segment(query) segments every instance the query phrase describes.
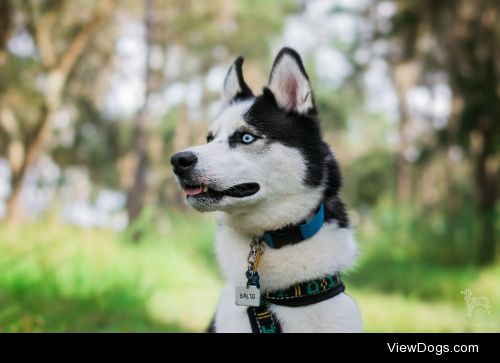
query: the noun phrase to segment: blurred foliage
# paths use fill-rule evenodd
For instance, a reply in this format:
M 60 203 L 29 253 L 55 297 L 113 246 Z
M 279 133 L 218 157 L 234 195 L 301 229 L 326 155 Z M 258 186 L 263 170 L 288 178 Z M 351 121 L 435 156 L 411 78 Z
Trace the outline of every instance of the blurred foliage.
M 365 154 L 348 165 L 344 170 L 344 175 L 345 183 L 344 190 L 350 203 L 360 208 L 376 205 L 380 199 L 391 195 L 394 190 L 394 179 L 391 175 L 390 171 L 395 168 L 394 154 L 387 150 L 380 149 L 378 150 L 372 150 L 369 154 Z
M 500 26 L 497 20 L 500 16 L 500 9 L 497 2 L 492 0 L 466 1 L 395 1 L 396 11 L 392 18 L 392 26 L 387 35 L 380 35 L 400 46 L 392 48 L 388 56 L 393 65 L 416 62 L 420 68 L 418 83 L 429 86 L 441 82 L 445 78 L 452 92 L 452 110 L 446 125 L 447 138 L 441 138 L 442 143 L 435 146 L 445 148 L 461 146 L 472 167 L 471 183 L 475 194 L 474 205 L 479 228 L 475 240 L 478 251 L 476 262 L 485 265 L 494 263 L 497 256 L 496 225 L 500 175 L 500 125 L 497 118 L 500 113 L 500 94 L 498 90 L 500 69 L 499 58 Z
M 496 286 L 500 276 L 498 264 L 498 220 L 499 148 L 500 11 L 494 0 L 467 1 L 395 0 L 373 1 L 361 6 L 335 3 L 312 16 L 307 11 L 316 1 L 274 0 L 231 1 L 154 0 L 150 42 L 146 42 L 145 1 L 0 0 L 0 162 L 10 170 L 10 187 L 0 185 L 0 190 L 26 189 L 28 183 L 45 184 L 28 175 L 43 156 L 55 162 L 59 172 L 45 213 L 36 224 L 25 218 L 20 226 L 0 225 L 0 331 L 202 331 L 211 317 L 222 282 L 213 253 L 214 220 L 187 211 L 169 167 L 169 156 L 176 150 L 204 142 L 206 130 L 220 94 L 209 81 L 213 75 L 225 71 L 238 54 L 245 55 L 245 78 L 257 94 L 266 82 L 274 51 L 280 46 L 292 22 L 305 22 L 299 31 L 311 30 L 315 40 L 304 46 L 304 61 L 312 82 L 326 140 L 336 153 L 344 175 L 343 197 L 351 212 L 362 250 L 359 265 L 347 274 L 348 288 L 360 303 L 368 331 L 500 331 L 498 311 L 467 318 L 461 290 L 468 287 L 493 301 L 500 301 Z M 103 187 L 126 194 L 134 180 L 137 157 L 133 145 L 141 109 L 147 110 L 145 132 L 148 163 L 144 212 L 122 233 L 71 227 L 49 213 L 59 213 L 60 193 L 71 182 L 75 196 L 86 186 L 66 177 L 65 170 L 77 167 L 89 176 L 91 204 Z M 319 75 L 318 48 L 346 62 L 350 71 L 338 84 Z M 390 84 L 382 90 L 394 95 L 394 114 L 369 105 L 383 103 L 383 94 L 370 94 L 366 81 L 374 65 Z M 65 55 L 81 34 L 89 35 L 65 75 L 62 89 L 57 89 L 57 75 Z M 432 112 L 439 88 L 449 95 L 449 112 L 443 121 Z M 119 102 L 135 104 L 128 113 L 113 112 L 108 97 L 114 94 Z M 424 109 L 412 110 L 416 102 L 415 90 L 429 96 Z M 331 25 L 349 25 L 346 16 L 355 24 L 347 38 Z M 124 102 L 121 87 L 137 88 Z M 315 27 L 324 16 L 333 16 L 322 30 Z M 34 160 L 25 160 L 31 149 L 37 151 Z M 139 77 L 141 86 L 126 80 Z M 48 132 L 41 132 L 43 124 L 49 124 Z

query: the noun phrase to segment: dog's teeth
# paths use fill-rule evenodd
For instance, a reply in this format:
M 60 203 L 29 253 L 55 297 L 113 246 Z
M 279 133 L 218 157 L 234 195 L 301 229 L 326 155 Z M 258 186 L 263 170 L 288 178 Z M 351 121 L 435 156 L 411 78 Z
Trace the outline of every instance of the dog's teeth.
M 202 190 L 204 193 L 208 191 L 208 187 L 207 186 L 203 186 L 202 189 Z

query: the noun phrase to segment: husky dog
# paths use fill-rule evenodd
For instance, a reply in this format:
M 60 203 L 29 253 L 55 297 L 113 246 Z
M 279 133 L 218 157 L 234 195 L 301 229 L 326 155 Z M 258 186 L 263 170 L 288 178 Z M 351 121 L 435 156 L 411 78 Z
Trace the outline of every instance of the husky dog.
M 255 96 L 244 80 L 242 70 L 243 58 L 239 57 L 230 68 L 224 81 L 223 108 L 210 127 L 206 144 L 189 148 L 175 154 L 171 160 L 177 179 L 185 194 L 188 205 L 202 212 L 217 211 L 216 249 L 218 260 L 227 280 L 209 331 L 219 332 L 251 332 L 261 325 L 252 323 L 250 308 L 235 304 L 235 297 L 238 287 L 249 286 L 248 261 L 255 262 L 260 280 L 256 284 L 264 301 L 266 294 L 294 287 L 295 292 L 307 290 L 306 300 L 293 305 L 281 304 L 266 299 L 265 310 L 255 313 L 255 318 L 272 317 L 271 331 L 277 326 L 281 332 L 358 332 L 362 330 L 361 316 L 356 302 L 342 291 L 319 299 L 310 286 L 325 287 L 324 278 L 347 268 L 352 264 L 357 254 L 356 244 L 344 205 L 339 197 L 341 178 L 339 167 L 329 147 L 322 139 L 318 116 L 309 79 L 299 55 L 291 48 L 283 48 L 277 56 L 272 67 L 268 84 L 261 95 Z M 249 257 L 252 241 L 262 241 L 264 235 L 275 232 L 277 237 L 283 230 L 286 237 L 279 246 L 267 245 L 258 262 Z M 293 238 L 299 227 L 319 218 L 321 223 L 309 236 Z M 288 233 L 291 243 L 287 243 Z

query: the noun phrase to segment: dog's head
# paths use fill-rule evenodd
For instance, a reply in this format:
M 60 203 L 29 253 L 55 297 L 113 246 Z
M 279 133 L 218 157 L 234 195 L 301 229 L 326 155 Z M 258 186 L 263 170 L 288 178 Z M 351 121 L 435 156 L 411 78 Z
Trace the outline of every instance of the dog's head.
M 277 56 L 271 71 L 268 85 L 260 96 L 254 96 L 244 79 L 242 71 L 243 58 L 239 57 L 230 68 L 225 79 L 223 97 L 224 107 L 211 126 L 207 136 L 207 143 L 178 152 L 172 158 L 174 171 L 190 205 L 200 211 L 211 211 L 218 210 L 249 219 L 267 228 L 298 222 L 315 209 L 322 200 L 336 195 L 340 184 L 340 176 L 336 162 L 327 145 L 322 141 L 320 128 L 310 82 L 299 55 L 293 49 L 283 48 Z

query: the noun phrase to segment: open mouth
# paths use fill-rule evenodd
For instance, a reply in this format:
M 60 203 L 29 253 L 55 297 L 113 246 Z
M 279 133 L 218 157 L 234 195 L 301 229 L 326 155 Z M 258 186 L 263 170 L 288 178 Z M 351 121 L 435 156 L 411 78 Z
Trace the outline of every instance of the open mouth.
M 185 192 L 187 197 L 198 198 L 204 197 L 211 198 L 219 198 L 225 196 L 240 198 L 251 196 L 259 191 L 260 187 L 258 183 L 242 183 L 244 184 L 239 184 L 232 187 L 223 191 L 218 191 L 211 188 L 205 185 L 191 185 L 183 184 L 183 188 Z

